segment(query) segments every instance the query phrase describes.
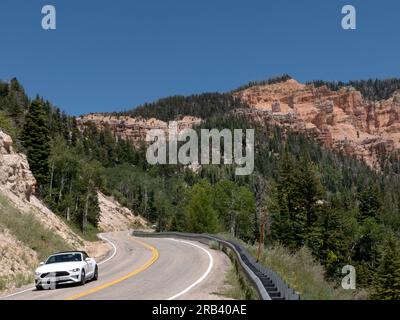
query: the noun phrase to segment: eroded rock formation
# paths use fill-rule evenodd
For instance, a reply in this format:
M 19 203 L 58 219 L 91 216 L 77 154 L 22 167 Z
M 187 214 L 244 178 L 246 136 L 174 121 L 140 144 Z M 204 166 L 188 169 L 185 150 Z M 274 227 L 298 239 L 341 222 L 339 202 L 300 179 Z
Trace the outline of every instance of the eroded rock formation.
M 36 181 L 29 168 L 29 165 L 26 156 L 23 154 L 14 152 L 12 145 L 12 138 L 0 130 L 0 185 L 14 193 L 16 196 L 29 201 L 31 194 L 35 192 Z
M 98 114 L 89 114 L 77 118 L 77 122 L 80 129 L 83 130 L 85 126 L 89 125 L 91 123 L 95 125 L 97 129 L 101 130 L 110 129 L 118 139 L 123 139 L 129 141 L 134 145 L 137 146 L 140 142 L 145 141 L 147 132 L 152 129 L 160 129 L 166 132 L 168 131 L 168 123 L 154 118 L 150 119 L 136 118 L 128 116 L 117 116 Z M 178 131 L 188 128 L 191 128 L 201 122 L 201 119 L 189 116 L 186 116 L 176 120 Z
M 365 100 L 360 92 L 351 87 L 345 87 L 337 91 L 332 91 L 325 86 L 317 88 L 313 85 L 302 84 L 292 79 L 282 83 L 255 86 L 236 93 L 236 95 L 251 106 L 250 110 L 243 109 L 237 111 L 261 121 L 272 121 L 279 125 L 289 127 L 297 131 L 303 131 L 313 136 L 322 142 L 328 148 L 340 151 L 348 155 L 353 155 L 363 160 L 372 167 L 377 167 L 379 157 L 384 154 L 388 154 L 395 150 L 400 149 L 400 92 L 396 92 L 390 99 L 376 102 Z

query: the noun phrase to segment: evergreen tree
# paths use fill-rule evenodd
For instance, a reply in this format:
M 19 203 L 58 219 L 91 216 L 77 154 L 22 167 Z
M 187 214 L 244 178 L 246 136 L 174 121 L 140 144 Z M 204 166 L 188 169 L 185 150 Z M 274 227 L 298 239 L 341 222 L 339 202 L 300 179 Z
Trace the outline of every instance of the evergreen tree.
M 372 299 L 387 300 L 400 300 L 400 252 L 398 243 L 394 239 L 393 237 L 390 237 L 381 256 L 380 262 L 375 283 L 375 291 L 371 297 Z
M 371 184 L 362 186 L 362 190 L 358 194 L 359 206 L 359 210 L 360 220 L 362 221 L 368 218 L 376 218 L 382 206 L 380 198 L 380 194 L 378 186 L 375 184 Z
M 36 99 L 30 105 L 21 134 L 21 138 L 24 149 L 25 148 L 31 170 L 36 178 L 41 188 L 46 185 L 48 181 L 49 167 L 48 161 L 50 153 L 50 142 L 47 118 L 40 100 Z

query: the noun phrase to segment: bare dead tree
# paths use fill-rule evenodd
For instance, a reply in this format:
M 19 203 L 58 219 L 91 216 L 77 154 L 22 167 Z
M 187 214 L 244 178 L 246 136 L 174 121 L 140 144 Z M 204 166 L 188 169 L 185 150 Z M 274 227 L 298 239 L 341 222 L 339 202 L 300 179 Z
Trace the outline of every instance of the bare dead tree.
M 261 254 L 264 250 L 265 234 L 265 228 L 267 224 L 268 218 L 268 213 L 265 201 L 267 186 L 267 182 L 261 174 L 255 174 L 253 182 L 253 190 L 255 195 L 256 205 L 257 218 L 259 222 L 259 237 L 257 255 L 257 262 L 261 259 Z

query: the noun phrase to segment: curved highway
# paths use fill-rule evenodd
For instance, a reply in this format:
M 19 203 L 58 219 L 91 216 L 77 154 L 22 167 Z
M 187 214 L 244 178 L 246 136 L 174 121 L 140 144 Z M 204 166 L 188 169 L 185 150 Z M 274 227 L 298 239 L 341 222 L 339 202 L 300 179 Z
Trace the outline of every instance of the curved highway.
M 134 300 L 152 300 L 181 299 L 190 298 L 194 290 L 208 281 L 212 281 L 217 276 L 214 260 L 215 255 L 220 253 L 213 252 L 208 247 L 196 242 L 167 239 L 142 239 L 131 236 L 128 231 L 104 234 L 103 239 L 109 242 L 112 247 L 111 253 L 106 259 L 99 263 L 99 281 L 88 281 L 85 286 L 65 286 L 52 290 L 46 290 L 38 291 L 33 288 L 28 288 L 0 298 L 19 300 L 23 299 L 34 300 L 73 300 L 82 299 L 99 300 L 103 299 Z

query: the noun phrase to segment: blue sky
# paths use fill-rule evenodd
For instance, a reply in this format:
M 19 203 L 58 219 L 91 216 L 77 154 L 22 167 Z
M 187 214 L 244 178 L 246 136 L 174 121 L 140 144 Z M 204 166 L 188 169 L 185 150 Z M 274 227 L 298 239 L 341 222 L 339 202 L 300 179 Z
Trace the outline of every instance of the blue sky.
M 170 95 L 199 93 L 207 91 L 227 91 L 252 80 L 259 80 L 287 72 L 300 81 L 317 79 L 336 80 L 400 77 L 400 54 L 399 26 L 400 2 L 396 0 L 302 0 L 145 0 L 83 1 L 73 0 L 51 1 L 1 0 L 0 15 L 0 79 L 18 78 L 30 96 L 39 93 L 70 114 L 123 110 Z M 41 28 L 41 7 L 46 4 L 56 5 L 57 13 L 57 31 L 46 31 Z M 357 31 L 346 31 L 341 28 L 341 7 L 346 4 L 353 4 L 357 10 Z

